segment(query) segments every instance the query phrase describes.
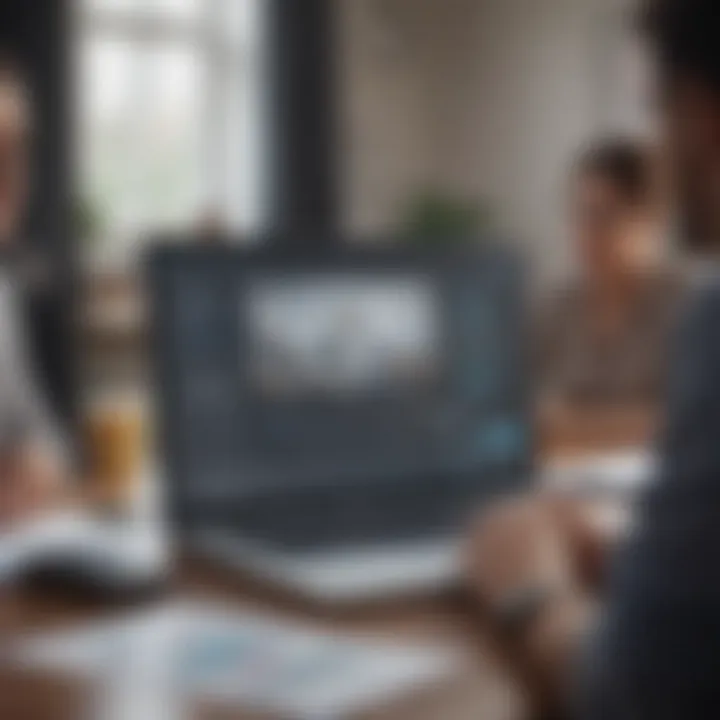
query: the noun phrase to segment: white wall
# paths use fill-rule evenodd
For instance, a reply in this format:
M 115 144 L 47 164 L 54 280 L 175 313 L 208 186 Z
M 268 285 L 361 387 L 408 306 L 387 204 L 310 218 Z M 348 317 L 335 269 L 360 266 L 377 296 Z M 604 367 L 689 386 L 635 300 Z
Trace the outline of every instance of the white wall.
M 602 132 L 623 128 L 637 114 L 630 108 L 613 108 L 615 78 L 603 55 L 610 50 L 609 42 L 616 39 L 614 21 L 620 15 L 607 0 L 486 0 L 475 4 L 474 19 L 467 24 L 467 40 L 459 46 L 473 48 L 469 59 L 463 58 L 457 67 L 462 68 L 464 82 L 456 86 L 458 115 L 445 130 L 446 137 L 454 139 L 454 152 L 447 154 L 448 164 L 444 171 L 456 185 L 493 200 L 504 225 L 531 252 L 541 276 L 550 277 L 568 272 L 572 260 L 565 235 L 564 205 L 568 168 L 579 147 Z M 610 33 L 609 39 L 602 36 L 606 28 Z
M 624 41 L 621 33 L 630 0 L 344 0 L 346 142 L 349 151 L 346 178 L 347 215 L 350 227 L 376 231 L 391 225 L 409 194 L 429 185 L 446 187 L 460 195 L 491 199 L 507 231 L 531 253 L 541 276 L 547 278 L 566 273 L 572 263 L 564 233 L 563 200 L 568 166 L 579 146 L 605 129 L 635 129 L 644 122 L 637 108 L 631 106 L 637 91 L 622 92 L 619 83 L 624 70 L 618 60 Z
M 343 101 L 343 141 L 345 217 L 351 232 L 363 235 L 381 234 L 390 228 L 415 187 L 424 183 L 430 173 L 430 129 L 427 112 L 427 99 L 430 93 L 425 51 L 420 36 L 428 23 L 424 10 L 436 4 L 438 0 L 339 0 L 340 38 L 343 51 L 340 66 L 340 89 Z

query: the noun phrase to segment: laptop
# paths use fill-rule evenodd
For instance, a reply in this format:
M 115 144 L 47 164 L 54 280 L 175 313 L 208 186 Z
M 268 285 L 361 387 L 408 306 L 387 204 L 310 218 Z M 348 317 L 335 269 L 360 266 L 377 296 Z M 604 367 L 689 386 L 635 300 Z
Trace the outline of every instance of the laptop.
M 533 443 L 526 350 L 523 267 L 512 253 L 488 245 L 480 249 L 442 253 L 405 250 L 337 250 L 307 253 L 235 247 L 161 247 L 148 263 L 154 333 L 158 414 L 173 525 L 182 545 L 215 561 L 250 572 L 319 601 L 358 601 L 443 588 L 459 577 L 459 541 L 471 516 L 496 496 L 523 490 L 532 478 Z

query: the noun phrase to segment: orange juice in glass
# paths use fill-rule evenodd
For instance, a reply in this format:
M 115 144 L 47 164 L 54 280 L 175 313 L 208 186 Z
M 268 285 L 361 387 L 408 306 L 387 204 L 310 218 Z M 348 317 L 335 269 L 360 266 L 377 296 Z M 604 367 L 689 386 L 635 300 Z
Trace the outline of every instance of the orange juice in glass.
M 129 395 L 109 394 L 95 399 L 86 406 L 84 420 L 85 449 L 88 462 L 88 469 L 93 485 L 93 489 L 102 501 L 114 504 L 130 503 L 138 490 L 141 475 L 146 458 L 147 446 L 146 412 L 140 399 Z

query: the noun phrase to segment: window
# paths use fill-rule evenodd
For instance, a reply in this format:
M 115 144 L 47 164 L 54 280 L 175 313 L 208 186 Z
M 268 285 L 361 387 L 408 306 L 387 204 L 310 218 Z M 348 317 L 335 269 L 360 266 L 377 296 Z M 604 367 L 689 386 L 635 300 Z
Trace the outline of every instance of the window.
M 80 0 L 79 160 L 81 201 L 97 220 L 92 254 L 110 263 L 130 261 L 145 238 L 154 231 L 192 228 L 211 221 L 238 232 L 253 230 L 259 223 L 262 203 L 261 70 L 261 0 Z

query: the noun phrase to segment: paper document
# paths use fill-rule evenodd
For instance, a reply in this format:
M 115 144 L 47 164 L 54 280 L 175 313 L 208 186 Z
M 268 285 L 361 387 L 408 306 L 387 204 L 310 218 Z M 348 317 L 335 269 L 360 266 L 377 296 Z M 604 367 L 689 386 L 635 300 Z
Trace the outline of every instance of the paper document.
M 108 624 L 30 641 L 20 648 L 15 660 L 32 667 L 56 670 L 94 682 L 106 689 L 104 706 L 112 720 L 137 720 L 139 716 L 163 720 L 178 720 L 184 708 L 202 699 L 220 707 L 239 707 L 270 712 L 292 720 L 331 720 L 345 717 L 385 702 L 411 689 L 438 681 L 452 669 L 455 659 L 449 651 L 432 648 L 416 648 L 321 632 L 258 615 L 246 614 L 215 605 L 178 603 Z

